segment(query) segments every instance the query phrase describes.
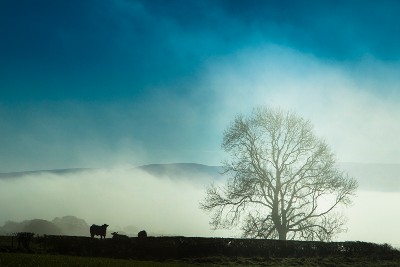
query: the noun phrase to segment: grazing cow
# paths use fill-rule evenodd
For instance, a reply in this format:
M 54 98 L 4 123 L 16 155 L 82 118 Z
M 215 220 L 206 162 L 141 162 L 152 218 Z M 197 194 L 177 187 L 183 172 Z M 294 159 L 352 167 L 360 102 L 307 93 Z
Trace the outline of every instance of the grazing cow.
M 147 234 L 145 230 L 143 230 L 138 233 L 138 238 L 142 239 L 147 237 Z
M 111 233 L 113 239 L 127 239 L 130 238 L 126 235 L 118 234 L 118 232 L 115 232 Z
M 106 236 L 106 230 L 109 225 L 105 224 L 104 224 L 101 226 L 99 226 L 94 224 L 90 227 L 90 231 L 91 237 L 92 238 L 97 235 L 99 235 L 101 239 L 105 238 Z

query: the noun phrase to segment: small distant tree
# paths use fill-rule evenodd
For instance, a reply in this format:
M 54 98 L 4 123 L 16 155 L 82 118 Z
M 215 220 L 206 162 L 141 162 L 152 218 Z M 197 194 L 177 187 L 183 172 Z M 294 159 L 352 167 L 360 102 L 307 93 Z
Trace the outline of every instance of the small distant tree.
M 214 229 L 239 226 L 243 232 L 243 237 L 313 240 L 330 240 L 334 236 L 344 230 L 344 218 L 338 210 L 339 205 L 345 206 L 351 203 L 351 199 L 357 188 L 357 182 L 351 177 L 337 168 L 333 154 L 324 140 L 316 137 L 313 132 L 313 128 L 310 122 L 291 112 L 261 107 L 253 110 L 249 118 L 239 114 L 224 133 L 222 147 L 232 157 L 224 163 L 224 170 L 228 178 L 226 184 L 218 186 L 213 184 L 207 188 L 206 197 L 200 204 L 201 208 L 212 213 L 212 217 L 210 223 Z

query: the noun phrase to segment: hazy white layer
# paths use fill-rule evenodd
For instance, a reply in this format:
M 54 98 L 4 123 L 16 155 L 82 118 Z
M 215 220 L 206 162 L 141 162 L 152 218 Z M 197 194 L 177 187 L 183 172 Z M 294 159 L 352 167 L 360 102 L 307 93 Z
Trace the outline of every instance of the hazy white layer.
M 173 181 L 166 177 L 154 177 L 138 170 L 131 171 L 114 169 L 109 171 L 94 171 L 62 176 L 47 174 L 41 174 L 6 180 L 0 180 L 0 222 L 1 226 L 6 220 L 21 221 L 27 219 L 44 219 L 51 220 L 55 217 L 67 215 L 73 215 L 86 220 L 89 225 L 108 223 L 111 229 L 117 229 L 132 225 L 138 229 L 144 229 L 150 233 L 169 235 L 200 236 L 218 236 L 227 235 L 223 231 L 211 232 L 209 228 L 207 215 L 199 209 L 199 202 L 204 196 L 205 191 L 203 186 L 196 182 L 191 184 L 187 181 Z
M 205 236 L 229 237 L 238 236 L 238 232 L 225 230 L 213 231 L 209 228 L 209 215 L 199 209 L 199 201 L 205 197 L 205 186 L 211 182 L 209 177 L 198 177 L 185 180 L 172 180 L 167 177 L 154 177 L 142 171 L 132 170 L 113 169 L 108 171 L 91 171 L 67 175 L 38 174 L 24 177 L 9 179 L 0 179 L 0 226 L 7 220 L 19 221 L 36 218 L 51 220 L 56 216 L 72 215 L 85 219 L 89 225 L 106 223 L 110 225 L 110 229 L 124 229 L 127 225 L 134 229 L 144 229 L 149 232 L 164 235 Z M 337 240 L 356 240 L 392 244 L 396 246 L 400 246 L 398 239 L 400 235 L 400 216 L 397 212 L 396 204 L 400 202 L 400 193 L 387 193 L 360 191 L 354 200 L 354 204 L 344 212 L 348 219 L 348 232 L 339 236 Z M 133 235 L 137 233 L 127 233 Z
M 346 211 L 348 219 L 348 233 L 340 235 L 340 240 L 359 240 L 380 243 L 388 243 L 400 249 L 400 243 L 399 239 L 400 233 L 400 215 L 398 211 L 398 203 L 400 203 L 400 193 L 390 193 L 368 192 L 360 191 L 354 202 L 354 205 Z

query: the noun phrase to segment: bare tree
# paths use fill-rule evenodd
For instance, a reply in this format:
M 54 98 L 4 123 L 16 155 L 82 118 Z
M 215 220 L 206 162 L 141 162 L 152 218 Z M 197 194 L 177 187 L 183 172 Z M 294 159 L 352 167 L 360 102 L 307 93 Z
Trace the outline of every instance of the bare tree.
M 201 204 L 201 208 L 212 213 L 212 218 L 210 223 L 214 229 L 240 226 L 244 237 L 314 240 L 330 240 L 334 236 L 344 230 L 344 218 L 338 210 L 339 205 L 348 205 L 357 188 L 357 182 L 336 167 L 334 155 L 324 140 L 318 138 L 314 135 L 311 123 L 291 112 L 261 107 L 253 110 L 252 116 L 246 117 L 239 115 L 227 129 L 224 133 L 222 148 L 231 155 L 231 160 L 224 162 L 225 174 L 230 174 L 226 184 L 218 186 L 214 184 L 207 188 L 207 195 Z

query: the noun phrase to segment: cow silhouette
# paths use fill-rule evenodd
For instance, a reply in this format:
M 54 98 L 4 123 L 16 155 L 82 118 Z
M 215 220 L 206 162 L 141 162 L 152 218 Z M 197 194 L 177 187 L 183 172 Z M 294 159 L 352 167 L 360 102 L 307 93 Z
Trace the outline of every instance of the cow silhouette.
M 106 230 L 109 225 L 105 224 L 104 224 L 101 226 L 100 226 L 93 224 L 90 228 L 91 239 L 92 238 L 94 238 L 94 236 L 99 235 L 101 239 L 105 239 L 106 235 Z
M 140 231 L 138 234 L 138 238 L 142 239 L 147 237 L 147 232 L 144 230 Z
M 126 235 L 120 234 L 117 233 L 119 232 L 114 232 L 112 233 L 111 234 L 113 239 L 128 239 L 130 238 Z

